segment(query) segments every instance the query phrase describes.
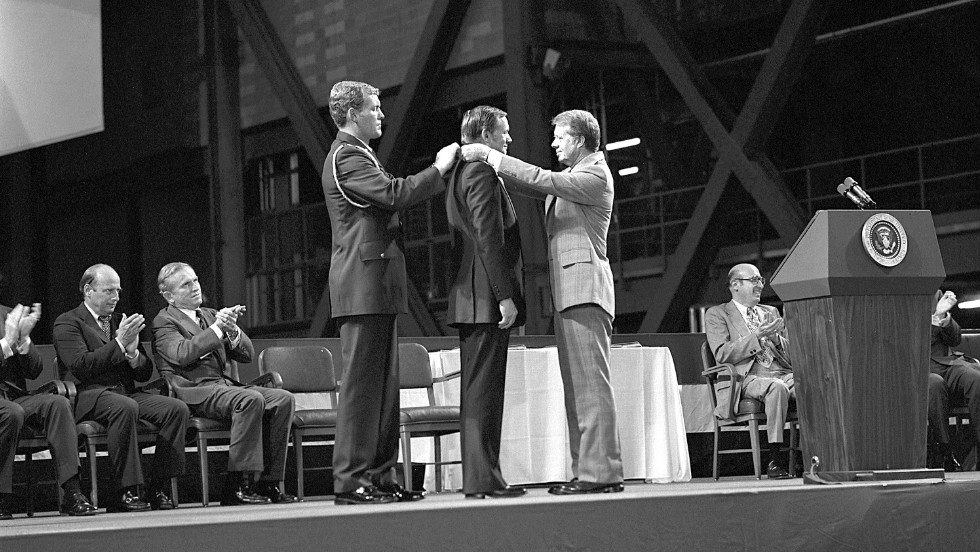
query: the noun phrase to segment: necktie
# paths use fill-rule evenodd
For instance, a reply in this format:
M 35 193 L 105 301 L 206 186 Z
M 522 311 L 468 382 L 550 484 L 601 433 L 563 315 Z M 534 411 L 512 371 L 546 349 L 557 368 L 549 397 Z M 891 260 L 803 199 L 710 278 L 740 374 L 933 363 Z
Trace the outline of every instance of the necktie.
M 111 335 L 110 316 L 98 316 L 98 322 L 107 341 L 111 340 Z
M 768 368 L 772 363 L 774 358 L 769 339 L 767 337 L 763 337 L 759 340 L 763 350 L 756 354 L 756 361 Z M 750 331 L 756 332 L 761 324 L 761 315 L 755 307 L 749 307 L 747 310 L 747 325 Z
M 203 316 L 203 312 L 199 309 L 195 310 L 198 319 L 199 325 L 202 329 L 206 329 L 209 327 L 205 320 Z

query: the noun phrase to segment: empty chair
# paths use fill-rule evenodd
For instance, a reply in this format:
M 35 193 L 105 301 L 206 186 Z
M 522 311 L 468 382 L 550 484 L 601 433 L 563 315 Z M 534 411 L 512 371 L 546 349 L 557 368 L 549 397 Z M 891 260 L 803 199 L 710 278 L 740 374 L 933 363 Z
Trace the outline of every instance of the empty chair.
M 303 447 L 305 437 L 326 437 L 332 439 L 336 436 L 337 414 L 336 407 L 338 386 L 332 356 L 329 350 L 321 346 L 296 346 L 292 347 L 268 347 L 259 354 L 259 371 L 263 374 L 273 371 L 278 372 L 282 382 L 282 388 L 295 394 L 313 393 L 324 394 L 329 397 L 331 408 L 296 409 L 291 427 L 291 431 L 296 461 L 297 483 L 297 497 L 301 500 L 304 496 L 304 469 L 331 469 L 330 465 L 318 468 L 304 468 Z
M 428 406 L 416 407 L 402 407 L 400 414 L 400 427 L 403 464 L 404 485 L 406 489 L 412 490 L 411 468 L 412 464 L 411 438 L 416 437 L 434 437 L 435 491 L 442 490 L 441 466 L 447 464 L 459 464 L 460 461 L 443 461 L 440 436 L 461 432 L 460 406 L 440 406 L 436 404 L 428 352 L 422 345 L 415 343 L 400 343 L 399 350 L 400 389 L 426 389 L 428 398 Z M 457 373 L 448 377 L 459 377 Z

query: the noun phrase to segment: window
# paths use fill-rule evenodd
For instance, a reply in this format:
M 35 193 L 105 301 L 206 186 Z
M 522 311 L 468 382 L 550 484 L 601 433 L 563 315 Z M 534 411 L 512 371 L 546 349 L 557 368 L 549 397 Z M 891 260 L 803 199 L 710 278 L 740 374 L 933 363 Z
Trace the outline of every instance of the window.
M 330 226 L 317 172 L 301 150 L 297 150 L 264 157 L 249 163 L 247 190 L 248 197 L 247 248 L 248 259 L 246 289 L 249 306 L 248 315 L 249 326 L 260 327 L 305 323 L 311 319 L 327 282 L 330 253 Z

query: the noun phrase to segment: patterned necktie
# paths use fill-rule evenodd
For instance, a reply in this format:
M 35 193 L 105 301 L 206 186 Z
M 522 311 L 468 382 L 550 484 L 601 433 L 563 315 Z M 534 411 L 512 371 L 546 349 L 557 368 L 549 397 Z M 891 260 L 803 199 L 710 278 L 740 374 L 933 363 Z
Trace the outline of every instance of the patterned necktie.
M 107 341 L 111 340 L 111 335 L 110 316 L 98 316 L 98 322 Z
M 763 350 L 756 354 L 756 361 L 766 367 L 771 366 L 774 356 L 771 347 L 771 343 L 767 337 L 761 337 L 759 340 Z M 747 310 L 747 325 L 750 331 L 756 332 L 761 324 L 761 315 L 755 307 L 749 307 Z

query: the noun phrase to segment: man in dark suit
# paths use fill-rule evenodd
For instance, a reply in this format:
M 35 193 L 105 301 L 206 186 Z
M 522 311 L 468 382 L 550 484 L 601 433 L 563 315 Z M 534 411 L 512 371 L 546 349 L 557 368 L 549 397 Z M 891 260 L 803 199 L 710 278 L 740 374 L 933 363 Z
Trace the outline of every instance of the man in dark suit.
M 408 311 L 405 259 L 398 243 L 402 238 L 398 211 L 423 201 L 444 190 L 442 178 L 452 167 L 459 146 L 455 143 L 440 150 L 433 165 L 408 178 L 397 178 L 385 171 L 367 142 L 381 136 L 383 115 L 377 89 L 362 82 L 342 81 L 332 87 L 329 103 L 331 116 L 339 131 L 325 162 L 321 179 L 332 230 L 332 253 L 329 275 L 330 310 L 341 331 L 343 384 L 340 389 L 333 466 L 337 504 L 371 504 L 422 499 L 424 494 L 407 490 L 397 483 L 394 469 L 398 453 L 399 397 L 396 316 Z
M 4 319 L 4 332 L 0 342 L 0 460 L 0 520 L 11 518 L 10 494 L 12 490 L 13 462 L 21 430 L 26 422 L 44 429 L 59 483 L 64 491 L 64 500 L 61 506 L 62 513 L 74 516 L 92 515 L 97 512 L 81 491 L 78 474 L 77 436 L 70 403 L 66 397 L 55 394 L 43 393 L 32 395 L 26 391 L 26 379 L 36 379 L 43 370 L 42 361 L 30 338 L 30 333 L 40 318 L 40 304 L 36 303 L 31 307 L 18 305 L 11 309 L 0 305 L 0 318 Z
M 621 451 L 617 428 L 615 400 L 608 373 L 613 319 L 615 314 L 615 291 L 606 245 L 614 198 L 613 180 L 605 159 L 599 150 L 600 131 L 598 122 L 590 112 L 570 109 L 555 116 L 552 146 L 559 162 L 568 168 L 560 172 L 548 171 L 480 144 L 467 144 L 460 153 L 467 161 L 482 160 L 493 166 L 511 191 L 543 200 L 549 248 L 550 277 L 555 329 L 568 425 L 573 481 L 551 487 L 549 493 L 560 495 L 620 492 L 624 490 Z
M 519 227 L 509 195 L 493 169 L 485 163 L 459 161 L 452 172 L 446 195 L 446 208 L 449 223 L 453 230 L 453 253 L 458 262 L 455 279 L 448 300 L 447 323 L 459 330 L 461 367 L 460 386 L 463 492 L 467 498 L 500 498 L 520 496 L 526 493 L 524 488 L 507 486 L 500 469 L 499 458 L 506 366 L 510 328 L 524 325 L 526 312 L 517 266 L 521 256 Z M 461 137 L 463 144 L 480 142 L 504 154 L 511 141 L 506 113 L 493 107 L 480 106 L 466 112 L 462 120 Z
M 175 506 L 168 493 L 170 479 L 184 473 L 185 463 L 184 453 L 186 429 L 189 411 L 180 401 L 158 394 L 138 391 L 134 382 L 150 380 L 154 366 L 139 341 L 140 332 L 146 327 L 142 314 L 125 315 L 115 312 L 121 290 L 119 275 L 111 266 L 96 263 L 85 271 L 79 285 L 84 300 L 77 308 L 59 315 L 53 327 L 54 344 L 62 380 L 72 376 L 78 381 L 75 414 L 76 422 L 91 420 L 106 426 L 108 437 L 108 452 L 114 481 L 120 488 L 117 499 L 108 505 L 107 511 L 130 512 L 152 509 L 171 509 Z M 137 433 L 139 419 L 149 421 L 159 429 L 151 479 L 147 494 L 149 504 L 140 497 L 139 486 L 144 484 Z
M 158 289 L 168 304 L 153 320 L 153 349 L 159 372 L 168 379 L 178 398 L 187 403 L 196 416 L 231 421 L 231 433 L 227 474 L 221 505 L 234 505 L 296 502 L 297 498 L 282 491 L 289 432 L 295 408 L 293 395 L 285 390 L 240 384 L 226 374 L 226 361 L 251 362 L 255 352 L 251 340 L 237 325 L 237 318 L 245 309 L 239 305 L 221 309 L 201 308 L 203 296 L 196 272 L 185 263 L 175 262 L 164 266 L 158 274 Z
M 767 469 L 767 477 L 771 479 L 790 478 L 788 471 L 779 464 L 777 457 L 784 439 L 784 430 L 790 398 L 795 397 L 794 377 L 788 355 L 788 342 L 784 321 L 775 307 L 760 304 L 761 293 L 765 285 L 765 280 L 753 264 L 738 264 L 729 271 L 728 282 L 733 301 L 712 307 L 705 313 L 705 328 L 708 345 L 718 363 L 731 363 L 741 377 L 740 396 L 761 401 L 765 404 L 767 433 L 770 451 L 770 459 Z M 727 417 L 727 411 L 722 412 L 723 402 L 727 406 L 729 398 L 719 395 L 718 416 Z
M 950 440 L 948 428 L 950 400 L 960 404 L 966 404 L 972 420 L 980 420 L 980 362 L 953 350 L 962 341 L 961 328 L 949 313 L 959 300 L 952 291 L 936 292 L 936 307 L 931 319 L 930 364 L 928 410 L 929 427 L 938 444 L 937 454 L 942 457 L 942 462 L 930 461 L 931 467 L 943 467 L 948 471 L 956 471 L 959 466 L 950 447 Z M 976 439 L 980 444 L 980 424 L 975 423 Z

